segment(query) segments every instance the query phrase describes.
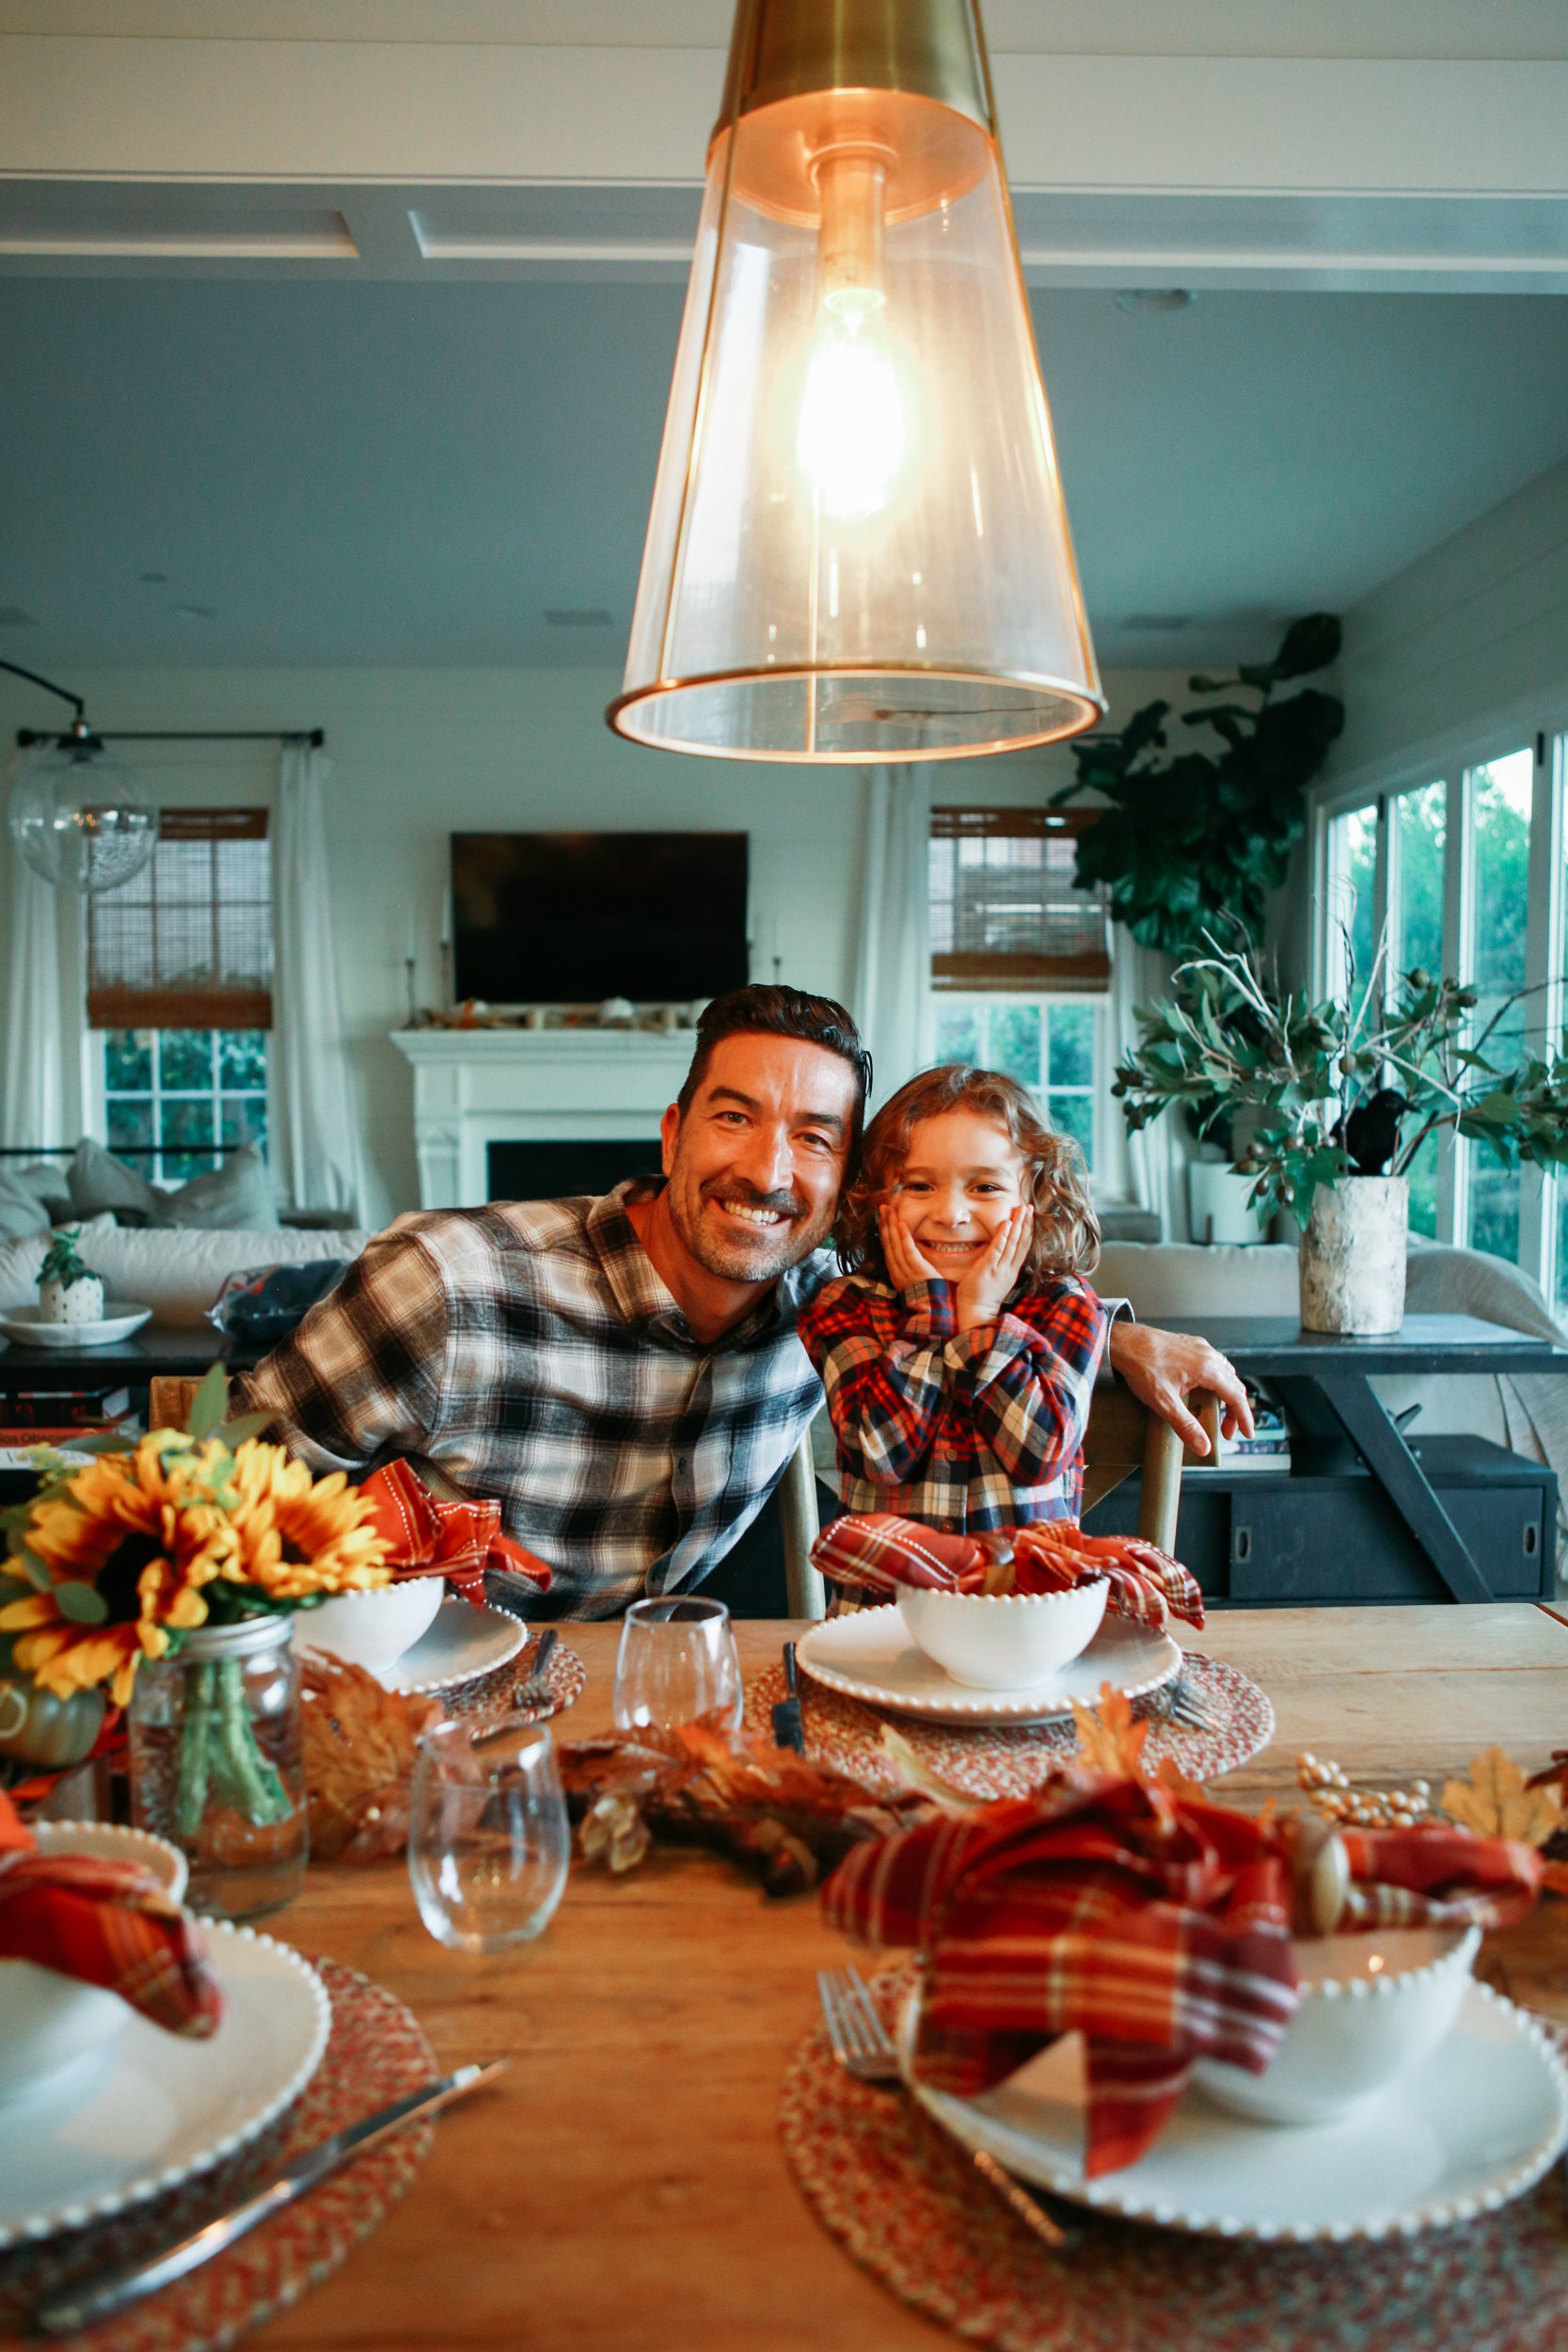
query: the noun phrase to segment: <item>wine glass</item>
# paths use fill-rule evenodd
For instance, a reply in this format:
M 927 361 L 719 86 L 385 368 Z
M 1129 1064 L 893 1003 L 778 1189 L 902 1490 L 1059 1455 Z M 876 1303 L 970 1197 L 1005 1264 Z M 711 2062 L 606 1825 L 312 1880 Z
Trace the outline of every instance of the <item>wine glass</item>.
M 476 1953 L 495 1952 L 540 1935 L 554 1914 L 566 1883 L 571 1834 L 549 1726 L 524 1722 L 499 1726 L 483 1718 L 445 1722 L 422 1736 L 412 1780 L 407 1866 L 420 1915 L 431 1934 L 449 1948 Z
M 616 1725 L 625 1731 L 650 1727 L 672 1729 L 706 1716 L 734 1730 L 742 1720 L 743 1692 L 739 1663 L 727 1607 L 717 1600 L 674 1596 L 639 1600 L 626 1611 L 621 1635 L 613 1691 L 613 1713 Z

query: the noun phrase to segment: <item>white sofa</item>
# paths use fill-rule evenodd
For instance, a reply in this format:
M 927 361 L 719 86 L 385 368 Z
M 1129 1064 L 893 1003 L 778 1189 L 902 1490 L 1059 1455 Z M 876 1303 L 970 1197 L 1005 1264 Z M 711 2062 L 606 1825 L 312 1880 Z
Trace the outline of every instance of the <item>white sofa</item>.
M 106 1216 L 85 1222 L 80 1245 L 83 1261 L 104 1279 L 106 1296 L 152 1308 L 155 1323 L 171 1327 L 201 1328 L 226 1278 L 234 1273 L 356 1256 L 371 1236 L 363 1231 L 120 1228 Z M 37 1301 L 37 1273 L 50 1240 L 43 1232 L 0 1245 L 0 1311 Z

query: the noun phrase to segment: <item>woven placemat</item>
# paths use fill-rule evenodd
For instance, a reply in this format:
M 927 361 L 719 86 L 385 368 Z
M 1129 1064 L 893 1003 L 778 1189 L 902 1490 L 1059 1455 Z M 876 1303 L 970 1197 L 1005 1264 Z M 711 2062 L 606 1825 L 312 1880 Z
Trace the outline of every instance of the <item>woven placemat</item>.
M 1555 2352 L 1568 2341 L 1568 2206 L 1560 2165 L 1525 2197 L 1493 2216 L 1406 2240 L 1291 2249 L 1206 2238 L 1086 2215 L 1069 2253 L 1053 2256 L 1016 2220 L 956 2147 L 898 2093 L 855 2083 L 833 2063 L 824 2031 L 815 2030 L 798 2050 L 782 2088 L 780 2127 L 785 2155 L 804 2197 L 831 2233 L 894 2295 L 973 2342 L 1012 2352 Z
M 884 1725 L 891 1724 L 927 1767 L 964 1793 L 982 1799 L 1020 1797 L 1030 1793 L 1078 1750 L 1073 1722 L 992 1728 L 941 1725 L 879 1712 L 819 1685 L 802 1670 L 799 1678 L 808 1757 L 845 1770 L 874 1788 L 901 1787 L 904 1778 L 881 1744 Z M 1151 1768 L 1168 1756 L 1188 1777 L 1205 1782 L 1243 1763 L 1270 1743 L 1275 1728 L 1274 1711 L 1264 1692 L 1237 1668 L 1192 1651 L 1185 1658 L 1187 1687 L 1214 1719 L 1215 1728 L 1199 1733 L 1162 1720 L 1163 1693 L 1157 1691 L 1134 1708 L 1152 1724 L 1143 1755 Z M 747 1688 L 746 1722 L 754 1731 L 769 1730 L 771 1707 L 785 1695 L 782 1667 L 762 1669 Z
M 485 1713 L 507 1704 L 512 1690 L 527 1678 L 531 1671 L 526 1648 L 519 1656 L 453 1690 L 434 1694 L 448 1718 Z M 548 1684 L 562 1711 L 579 1697 L 586 1684 L 586 1670 L 579 1654 L 559 1642 L 550 1657 L 546 1672 Z
M 413 2013 L 391 1994 L 347 1967 L 325 1960 L 314 1963 L 331 1997 L 332 2024 L 325 2054 L 304 2093 L 275 2127 L 223 2166 L 114 2221 L 63 2233 L 0 2258 L 0 2345 L 37 2345 L 40 2339 L 24 2334 L 26 2312 L 43 2295 L 119 2263 L 142 2258 L 211 2221 L 284 2165 L 347 2124 L 431 2080 L 438 2071 L 429 2044 Z M 364 2154 L 187 2279 L 85 2333 L 52 2340 L 78 2352 L 219 2352 L 329 2277 L 409 2186 L 431 2144 L 436 2125 L 414 2123 Z

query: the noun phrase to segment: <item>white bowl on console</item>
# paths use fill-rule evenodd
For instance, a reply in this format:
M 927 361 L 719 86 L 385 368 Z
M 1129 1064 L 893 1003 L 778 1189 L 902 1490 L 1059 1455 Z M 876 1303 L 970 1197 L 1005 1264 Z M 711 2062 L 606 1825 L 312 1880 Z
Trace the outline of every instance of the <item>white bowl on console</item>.
M 0 2102 L 35 2090 L 44 2080 L 102 2054 L 132 2012 L 119 1994 L 26 1961 L 0 1959 Z M 35 1827 L 40 1852 L 139 1863 L 154 1875 L 173 1901 L 180 1902 L 186 1883 L 186 1859 L 173 1845 L 147 1832 L 103 1823 L 45 1820 Z
M 1370 2106 L 1426 2059 L 1453 2025 L 1470 1979 L 1481 1930 L 1472 1928 L 1386 1930 L 1297 1939 L 1294 1949 L 1302 1983 L 1299 2006 L 1267 2071 L 1260 2075 L 1214 2060 L 1202 2060 L 1194 2068 L 1193 2080 L 1212 2101 L 1252 2121 L 1278 2124 L 1327 2124 Z
M 434 1621 L 448 1589 L 443 1576 L 432 1574 L 404 1579 L 374 1590 L 335 1596 L 314 1608 L 297 1613 L 293 1623 L 298 1645 L 373 1672 L 392 1664 L 421 1638 Z
M 955 1681 L 966 1687 L 990 1691 L 1022 1691 L 1040 1685 L 1085 1650 L 1102 1623 L 1109 1592 L 1108 1582 L 1101 1577 L 1062 1592 L 1046 1595 L 983 1596 L 903 1585 L 897 1591 L 897 1605 L 907 1629 L 920 1649 Z

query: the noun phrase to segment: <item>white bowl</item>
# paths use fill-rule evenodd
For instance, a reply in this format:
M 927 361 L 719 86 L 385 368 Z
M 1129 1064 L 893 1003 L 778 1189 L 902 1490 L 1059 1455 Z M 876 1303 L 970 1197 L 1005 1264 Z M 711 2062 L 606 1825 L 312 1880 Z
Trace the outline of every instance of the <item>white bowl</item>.
M 1419 2067 L 1453 2025 L 1468 1983 L 1481 1930 L 1473 1928 L 1368 1931 L 1296 1941 L 1295 1956 L 1303 1985 L 1299 2006 L 1266 2073 L 1259 2075 L 1219 2061 L 1202 2060 L 1195 2067 L 1193 2079 L 1211 2100 L 1250 2120 L 1279 2124 L 1315 2124 L 1332 2122 L 1375 2105 L 1397 2081 Z
M 444 1577 L 432 1574 L 404 1580 L 372 1591 L 335 1596 L 316 1608 L 298 1613 L 293 1621 L 298 1645 L 322 1652 L 373 1672 L 395 1661 L 419 1641 L 433 1623 L 448 1590 Z
M 23 1960 L 0 1960 L 0 2102 L 36 2089 L 42 2080 L 100 2057 L 132 2013 L 127 2004 L 116 1994 Z M 40 1852 L 139 1862 L 153 1873 L 175 1902 L 182 1898 L 186 1881 L 186 1858 L 172 1845 L 147 1832 L 103 1823 L 56 1821 L 38 1823 L 35 1835 Z
M 919 1648 L 958 1684 L 987 1691 L 1026 1690 L 1041 1684 L 1086 1649 L 1103 1620 L 1109 1590 L 1107 1580 L 1101 1578 L 1056 1594 L 993 1596 L 958 1594 L 923 1587 L 900 1586 L 895 1597 L 904 1624 Z

